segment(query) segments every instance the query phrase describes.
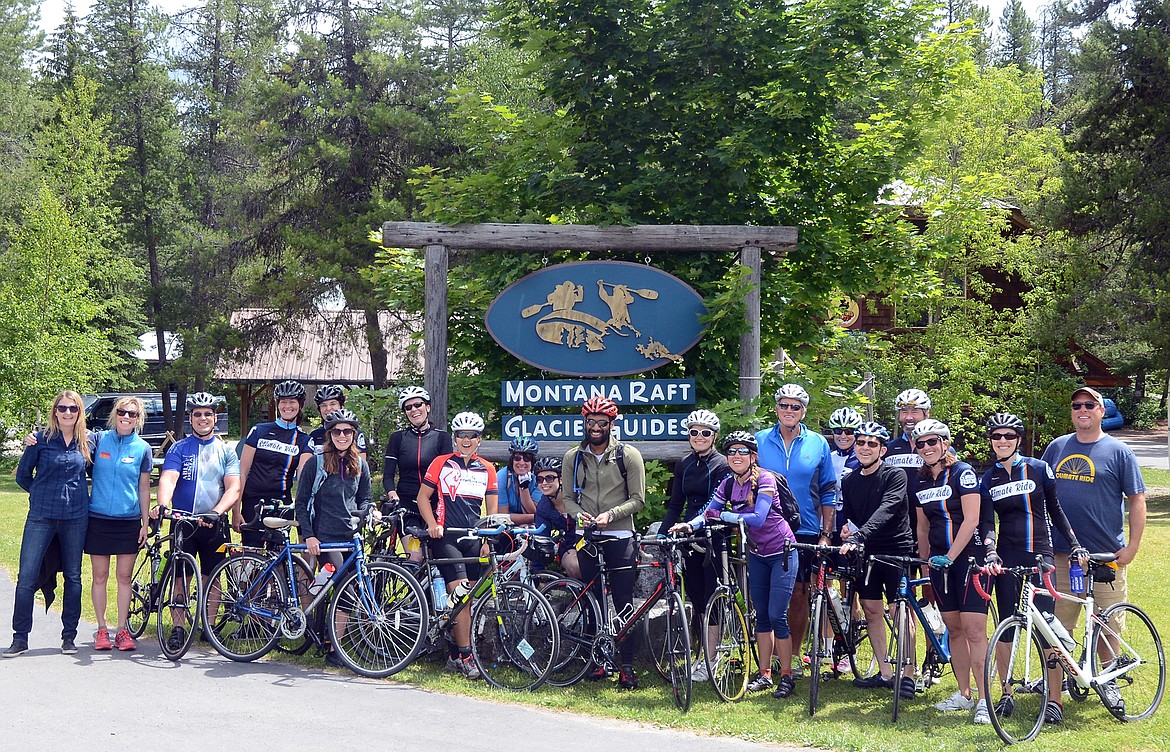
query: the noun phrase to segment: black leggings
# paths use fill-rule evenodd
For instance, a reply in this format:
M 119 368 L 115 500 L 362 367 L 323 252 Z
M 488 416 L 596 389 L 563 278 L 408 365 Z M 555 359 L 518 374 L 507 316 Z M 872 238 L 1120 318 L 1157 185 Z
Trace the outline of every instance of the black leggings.
M 707 604 L 717 585 L 715 569 L 707 553 L 691 552 L 685 555 L 683 561 L 683 578 L 686 595 L 691 604 L 691 631 L 695 639 L 701 640 L 704 626 L 704 615 Z
M 633 536 L 609 539 L 603 542 L 587 544 L 579 552 L 578 559 L 583 579 L 587 582 L 594 580 L 599 571 L 596 555 L 596 546 L 602 546 L 607 567 L 610 571 L 609 579 L 614 605 L 618 613 L 628 615 L 633 613 L 633 594 L 636 577 L 637 549 Z M 620 658 L 623 666 L 632 665 L 638 630 L 634 629 L 620 646 Z M 594 584 L 594 595 L 600 600 L 605 596 L 600 577 Z

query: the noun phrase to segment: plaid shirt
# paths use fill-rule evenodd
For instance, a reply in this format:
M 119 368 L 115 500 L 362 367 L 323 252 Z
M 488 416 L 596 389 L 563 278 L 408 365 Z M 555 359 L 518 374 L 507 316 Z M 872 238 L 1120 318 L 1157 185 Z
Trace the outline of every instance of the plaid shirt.
M 37 432 L 37 445 L 25 448 L 17 469 L 16 480 L 19 486 L 30 493 L 30 514 L 45 519 L 73 519 L 89 516 L 90 494 L 87 476 L 87 464 L 76 441 L 67 447 L 60 432 L 46 441 L 45 432 Z

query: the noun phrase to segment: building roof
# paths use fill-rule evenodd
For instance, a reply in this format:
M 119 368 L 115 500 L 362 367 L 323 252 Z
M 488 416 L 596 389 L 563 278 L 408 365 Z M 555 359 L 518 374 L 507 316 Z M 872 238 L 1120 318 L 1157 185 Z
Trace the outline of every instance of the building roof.
M 240 330 L 272 328 L 275 333 L 270 345 L 255 347 L 250 353 L 222 358 L 215 371 L 214 380 L 231 383 L 265 383 L 287 379 L 311 383 L 340 383 L 348 385 L 373 384 L 373 378 L 369 351 L 364 338 L 365 312 L 357 310 L 319 311 L 288 332 L 276 324 L 280 314 L 269 309 L 242 309 L 232 313 L 231 325 Z M 422 367 L 420 348 L 412 348 L 412 333 L 420 328 L 417 324 L 406 322 L 386 311 L 380 311 L 379 321 L 387 356 L 387 378 L 392 381 L 407 373 L 417 373 Z

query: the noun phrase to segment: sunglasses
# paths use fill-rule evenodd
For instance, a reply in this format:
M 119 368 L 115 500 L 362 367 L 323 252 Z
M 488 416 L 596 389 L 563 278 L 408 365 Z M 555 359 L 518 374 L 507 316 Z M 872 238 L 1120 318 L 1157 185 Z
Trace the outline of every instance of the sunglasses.
M 834 435 L 843 435 L 851 436 L 855 434 L 855 430 L 851 428 L 833 428 L 832 431 Z
M 425 403 L 420 401 L 421 402 L 410 404 L 404 405 L 402 408 L 404 412 L 408 412 L 417 410 L 422 409 Z
M 477 432 L 465 431 L 458 431 L 454 433 L 454 438 L 458 439 L 467 440 L 476 439 L 480 437 L 480 434 Z
M 330 430 L 330 434 L 337 437 L 346 437 L 354 435 L 355 430 L 351 428 L 335 428 Z
M 752 450 L 747 447 L 732 447 L 726 450 L 726 454 L 729 456 L 750 456 Z
M 933 447 L 939 444 L 940 440 L 938 437 L 931 437 L 926 439 L 915 441 L 915 449 L 922 449 L 928 447 Z
M 611 421 L 607 419 L 586 419 L 586 425 L 590 427 L 606 428 L 611 425 Z
M 116 409 L 116 414 L 120 417 L 138 418 L 139 412 L 137 411 L 122 409 Z
M 715 432 L 709 429 L 690 429 L 688 434 L 692 437 L 698 437 L 709 438 L 715 435 Z
M 777 409 L 783 411 L 789 411 L 794 412 L 802 410 L 804 406 L 798 403 L 797 404 L 783 403 L 777 403 Z
M 55 408 L 57 412 L 62 414 L 69 413 L 78 413 L 80 410 L 79 406 L 75 405 L 57 405 Z
M 856 446 L 863 447 L 879 448 L 883 445 L 881 441 L 874 439 L 870 439 L 858 438 L 856 441 Z
M 559 476 L 554 474 L 549 474 L 545 475 L 538 475 L 536 478 L 536 482 L 542 485 L 551 483 L 557 480 L 559 480 Z
M 513 462 L 522 461 L 532 462 L 533 460 L 532 456 L 527 454 L 517 453 L 518 454 L 513 454 L 511 458 Z
M 196 419 L 206 419 L 215 417 L 216 413 L 211 411 L 198 411 L 191 413 L 191 418 Z
M 1088 410 L 1092 410 L 1097 407 L 1098 403 L 1090 400 L 1090 401 L 1079 402 L 1075 401 L 1071 403 L 1072 410 L 1079 410 L 1083 409 Z
M 1014 433 L 993 433 L 988 437 L 993 441 L 1005 441 L 1014 440 L 1019 437 Z

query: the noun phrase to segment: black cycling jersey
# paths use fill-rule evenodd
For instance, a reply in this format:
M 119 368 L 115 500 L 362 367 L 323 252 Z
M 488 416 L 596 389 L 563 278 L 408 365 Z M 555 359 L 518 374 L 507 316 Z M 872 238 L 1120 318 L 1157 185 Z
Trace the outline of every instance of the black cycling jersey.
M 984 504 L 992 506 L 999 520 L 996 548 L 1004 552 L 1010 551 L 1053 556 L 1052 525 L 1057 526 L 1070 540 L 1074 539 L 1069 522 L 1057 498 L 1055 476 L 1051 467 L 1041 460 L 1018 455 L 1009 471 L 997 463 L 982 476 L 979 488 Z
M 394 432 L 389 438 L 385 453 L 383 469 L 383 486 L 386 491 L 396 491 L 405 508 L 418 510 L 415 502 L 426 472 L 434 458 L 453 451 L 453 442 L 450 434 L 429 424 L 421 430 L 410 428 Z
M 854 535 L 848 540 L 864 545 L 866 552 L 896 555 L 908 555 L 912 553 L 914 540 L 910 530 L 907 509 L 909 504 L 906 489 L 904 471 L 882 463 L 874 472 L 868 475 L 859 470 L 850 473 L 842 482 L 844 518 L 855 527 Z
M 717 486 L 730 472 L 726 457 L 717 451 L 713 451 L 703 458 L 693 451 L 676 463 L 671 485 L 671 492 L 660 528 L 663 533 L 680 520 L 692 520 L 706 506 Z
M 310 451 L 315 452 L 324 448 L 326 432 L 325 426 L 320 426 L 314 430 L 309 434 L 310 446 Z M 355 444 L 359 452 L 365 454 L 367 451 L 367 441 L 363 432 L 359 429 L 356 434 L 355 439 Z
M 965 494 L 979 494 L 978 480 L 973 469 L 969 464 L 959 461 L 944 470 L 937 478 L 919 475 L 915 496 L 918 506 L 929 522 L 930 555 L 942 555 L 947 554 L 964 519 L 960 497 Z M 972 555 L 982 560 L 983 549 L 981 531 L 990 529 L 992 522 L 991 508 L 980 501 L 980 520 L 970 540 L 961 554 L 962 560 Z
M 298 427 L 286 428 L 275 422 L 266 422 L 254 426 L 244 440 L 244 445 L 253 447 L 255 451 L 242 493 L 245 504 L 245 516 L 251 519 L 250 510 L 259 499 L 282 498 L 287 504 L 292 502 L 291 494 L 297 469 L 302 455 L 311 452 L 308 435 Z

